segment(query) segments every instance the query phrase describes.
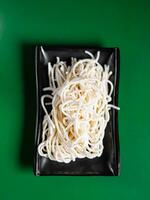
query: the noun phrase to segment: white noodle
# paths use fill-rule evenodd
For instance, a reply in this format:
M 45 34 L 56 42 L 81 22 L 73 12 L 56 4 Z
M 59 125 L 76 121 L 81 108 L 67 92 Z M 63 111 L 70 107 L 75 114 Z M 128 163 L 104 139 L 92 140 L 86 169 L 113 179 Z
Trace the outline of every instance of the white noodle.
M 103 140 L 107 124 L 110 119 L 109 111 L 111 108 L 120 109 L 112 104 L 110 104 L 113 91 L 113 84 L 109 79 L 112 73 L 106 64 L 103 68 L 99 62 L 100 53 L 98 50 L 96 59 L 92 53 L 85 51 L 91 58 L 81 59 L 78 62 L 76 58 L 71 58 L 71 67 L 67 66 L 66 62 L 60 60 L 59 56 L 56 59 L 56 63 L 52 66 L 50 62 L 48 64 L 48 70 L 49 86 L 48 86 L 42 90 L 47 91 L 48 94 L 41 97 L 41 104 L 45 113 L 43 121 L 42 138 L 42 142 L 38 147 L 38 151 L 40 155 L 55 161 L 67 163 L 74 161 L 78 158 L 84 158 L 86 157 L 91 159 L 96 157 L 100 157 L 103 151 Z M 50 105 L 53 107 L 49 114 L 46 107 Z M 47 102 L 43 103 L 46 97 Z

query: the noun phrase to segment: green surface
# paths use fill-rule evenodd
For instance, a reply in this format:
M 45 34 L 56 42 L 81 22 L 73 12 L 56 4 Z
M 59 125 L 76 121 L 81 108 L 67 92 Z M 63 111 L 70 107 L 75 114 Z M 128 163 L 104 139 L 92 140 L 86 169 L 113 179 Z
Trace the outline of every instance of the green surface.
M 131 199 L 150 199 L 149 185 L 150 183 L 150 154 L 149 103 L 150 95 L 149 88 L 150 80 L 149 76 L 150 70 L 150 1 L 143 0 L 123 1 L 119 0 L 91 1 L 73 1 L 69 0 L 55 1 L 44 1 L 32 0 L 21 1 L 17 0 L 11 1 L 6 0 L 0 2 L 0 137 L 0 200 L 21 199 L 88 199 L 124 200 Z M 35 177 L 32 172 L 32 168 L 26 165 L 20 157 L 23 133 L 29 134 L 33 134 L 34 128 L 34 105 L 32 111 L 32 91 L 28 82 L 31 72 L 33 73 L 34 66 L 30 65 L 24 70 L 23 53 L 22 46 L 26 44 L 40 43 L 38 42 L 53 44 L 96 44 L 108 47 L 119 47 L 121 50 L 121 72 L 119 102 L 121 109 L 119 113 L 119 123 L 121 150 L 121 175 L 117 177 Z M 26 150 L 23 155 L 30 156 L 31 141 L 24 140 Z M 31 86 L 34 88 L 34 75 Z M 30 125 L 24 123 L 30 120 Z M 23 74 L 26 70 L 25 79 Z

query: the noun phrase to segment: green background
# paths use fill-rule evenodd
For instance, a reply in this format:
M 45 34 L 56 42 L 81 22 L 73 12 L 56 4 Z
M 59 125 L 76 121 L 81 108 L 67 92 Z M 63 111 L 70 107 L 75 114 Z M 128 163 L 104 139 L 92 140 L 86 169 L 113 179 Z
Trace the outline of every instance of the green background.
M 149 86 L 150 80 L 150 1 L 130 0 L 123 1 L 119 0 L 95 0 L 87 1 L 76 0 L 48 1 L 28 0 L 24 1 L 16 0 L 10 1 L 6 0 L 0 2 L 0 200 L 19 199 L 88 199 L 114 199 L 118 200 L 137 199 L 150 199 L 150 191 L 148 191 L 150 183 L 150 143 L 149 114 L 150 108 L 149 104 L 150 92 Z M 32 167 L 27 165 L 23 158 L 20 159 L 20 154 L 27 157 L 31 157 L 30 148 L 32 144 L 30 139 L 22 139 L 25 135 L 34 134 L 34 113 L 35 109 L 34 102 L 34 90 L 35 84 L 35 80 L 33 75 L 31 80 L 30 78 L 34 70 L 34 65 L 29 65 L 25 70 L 23 56 L 23 46 L 27 44 L 34 44 L 37 43 L 60 44 L 96 44 L 108 47 L 119 47 L 121 51 L 121 69 L 120 84 L 119 103 L 121 110 L 119 113 L 119 123 L 121 154 L 121 175 L 117 177 L 35 177 L 32 171 Z M 25 147 L 24 153 L 21 153 L 22 145 Z

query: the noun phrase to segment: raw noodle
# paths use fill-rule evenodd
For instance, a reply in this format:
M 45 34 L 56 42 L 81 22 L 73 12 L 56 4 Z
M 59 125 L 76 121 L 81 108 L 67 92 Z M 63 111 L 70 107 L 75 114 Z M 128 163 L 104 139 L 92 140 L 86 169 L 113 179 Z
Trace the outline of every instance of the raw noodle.
M 85 51 L 85 52 L 90 58 L 77 60 L 76 58 L 71 58 L 71 66 L 67 66 L 67 62 L 61 61 L 57 56 L 57 62 L 52 66 L 50 62 L 48 64 L 48 70 L 49 86 L 43 89 L 48 94 L 41 96 L 41 104 L 45 113 L 42 126 L 42 141 L 37 148 L 40 155 L 55 161 L 67 163 L 74 161 L 78 158 L 84 158 L 86 157 L 91 159 L 96 157 L 100 157 L 103 151 L 103 140 L 107 124 L 110 119 L 109 111 L 111 108 L 120 109 L 110 103 L 112 99 L 111 96 L 113 92 L 113 84 L 109 79 L 112 73 L 107 65 L 102 66 L 98 61 L 100 56 L 100 52 L 97 52 L 96 59 L 92 53 Z M 51 112 L 48 112 L 48 106 L 52 106 Z

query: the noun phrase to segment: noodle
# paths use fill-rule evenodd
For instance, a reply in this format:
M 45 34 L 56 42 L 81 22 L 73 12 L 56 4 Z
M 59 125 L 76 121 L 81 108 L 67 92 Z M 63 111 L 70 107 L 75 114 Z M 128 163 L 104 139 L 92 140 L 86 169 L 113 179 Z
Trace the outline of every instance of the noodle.
M 74 161 L 78 158 L 84 158 L 86 157 L 91 159 L 96 157 L 100 157 L 103 151 L 103 140 L 107 124 L 110 119 L 109 111 L 111 108 L 120 109 L 110 103 L 112 99 L 111 96 L 113 92 L 113 84 L 109 79 L 112 73 L 107 65 L 104 65 L 104 69 L 98 61 L 100 56 L 100 52 L 97 52 L 96 59 L 92 53 L 85 51 L 91 58 L 77 60 L 76 58 L 71 58 L 71 67 L 67 66 L 66 62 L 60 61 L 59 57 L 56 58 L 57 62 L 52 66 L 50 62 L 48 64 L 48 70 L 49 86 L 43 89 L 48 94 L 41 96 L 41 104 L 45 114 L 42 126 L 42 141 L 37 148 L 40 155 L 55 161 L 67 163 Z M 46 107 L 51 105 L 53 110 L 49 113 Z

